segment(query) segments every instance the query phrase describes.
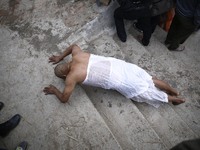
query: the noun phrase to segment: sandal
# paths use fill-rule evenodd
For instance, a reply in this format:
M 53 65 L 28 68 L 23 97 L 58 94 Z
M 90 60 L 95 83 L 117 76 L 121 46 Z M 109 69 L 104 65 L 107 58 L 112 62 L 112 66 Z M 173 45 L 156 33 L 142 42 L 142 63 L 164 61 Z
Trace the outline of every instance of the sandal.
M 171 51 L 183 51 L 185 48 L 185 46 L 179 46 L 178 48 L 174 49 L 170 49 L 170 47 L 167 48 Z

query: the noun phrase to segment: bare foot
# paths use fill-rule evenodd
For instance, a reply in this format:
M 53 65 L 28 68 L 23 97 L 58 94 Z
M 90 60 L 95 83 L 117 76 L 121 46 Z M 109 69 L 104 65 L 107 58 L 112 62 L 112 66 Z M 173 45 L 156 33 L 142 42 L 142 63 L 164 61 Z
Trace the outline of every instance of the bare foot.
M 172 102 L 173 105 L 178 105 L 185 102 L 185 100 L 181 98 L 170 96 L 168 96 L 169 102 Z
M 179 92 L 178 92 L 174 89 L 170 91 L 167 91 L 167 95 L 168 94 L 172 96 L 179 96 Z

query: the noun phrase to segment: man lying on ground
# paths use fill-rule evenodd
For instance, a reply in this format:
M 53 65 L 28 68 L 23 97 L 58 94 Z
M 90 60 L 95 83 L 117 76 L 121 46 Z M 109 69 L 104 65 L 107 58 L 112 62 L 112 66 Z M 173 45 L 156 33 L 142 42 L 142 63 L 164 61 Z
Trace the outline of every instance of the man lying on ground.
M 76 84 L 84 84 L 92 86 L 99 87 L 106 89 L 112 89 L 117 91 L 123 95 L 127 98 L 140 102 L 145 102 L 150 104 L 163 102 L 167 103 L 172 101 L 172 104 L 177 105 L 185 102 L 185 100 L 176 96 L 179 96 L 178 92 L 165 82 L 151 76 L 144 70 L 136 65 L 115 58 L 109 57 L 105 57 L 92 54 L 82 51 L 80 47 L 74 44 L 68 47 L 62 54 L 58 56 L 54 56 L 54 55 L 49 58 L 49 62 L 56 64 L 62 60 L 68 55 L 72 54 L 72 60 L 69 62 L 61 63 L 56 66 L 54 71 L 56 76 L 65 80 L 65 87 L 63 92 L 62 92 L 52 85 L 44 88 L 43 91 L 46 95 L 49 94 L 54 94 L 60 101 L 64 103 L 68 101 L 70 96 L 75 88 Z

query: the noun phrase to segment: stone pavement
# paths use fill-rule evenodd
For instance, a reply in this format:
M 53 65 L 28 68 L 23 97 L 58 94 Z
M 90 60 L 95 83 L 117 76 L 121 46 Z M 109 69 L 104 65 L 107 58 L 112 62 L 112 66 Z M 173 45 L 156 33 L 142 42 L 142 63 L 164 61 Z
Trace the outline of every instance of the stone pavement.
M 29 144 L 28 149 L 33 150 L 47 150 L 51 149 L 58 150 L 80 150 L 85 149 L 104 150 L 118 150 L 116 149 L 131 150 L 135 149 L 144 150 L 165 150 L 184 140 L 196 138 L 200 136 L 200 84 L 199 69 L 200 53 L 199 49 L 200 45 L 200 31 L 195 33 L 185 42 L 186 50 L 182 52 L 169 52 L 163 43 L 166 33 L 158 27 L 157 28 L 148 47 L 143 47 L 135 38 L 139 33 L 134 30 L 130 21 L 126 21 L 126 27 L 128 35 L 128 39 L 126 43 L 122 43 L 117 39 L 113 18 L 113 11 L 118 6 L 115 0 L 108 6 L 97 6 L 94 0 L 42 0 L 0 0 L 0 101 L 4 102 L 5 106 L 0 113 L 0 122 L 4 122 L 18 112 L 22 117 L 20 124 L 5 138 L 1 138 L 0 147 L 5 147 L 12 150 L 21 141 L 26 140 Z M 125 98 L 115 91 L 111 91 L 79 85 L 76 88 L 67 104 L 63 104 L 58 101 L 55 96 L 45 96 L 42 91 L 43 87 L 52 84 L 56 86 L 61 90 L 64 86 L 64 82 L 54 76 L 53 71 L 54 66 L 48 63 L 48 57 L 62 51 L 68 46 L 74 42 L 79 44 L 83 49 L 92 53 L 119 58 L 139 65 L 147 70 L 150 74 L 158 77 L 168 82 L 180 91 L 181 95 L 186 98 L 187 102 L 176 107 L 170 104 L 166 104 L 156 108 L 146 104 L 133 102 Z

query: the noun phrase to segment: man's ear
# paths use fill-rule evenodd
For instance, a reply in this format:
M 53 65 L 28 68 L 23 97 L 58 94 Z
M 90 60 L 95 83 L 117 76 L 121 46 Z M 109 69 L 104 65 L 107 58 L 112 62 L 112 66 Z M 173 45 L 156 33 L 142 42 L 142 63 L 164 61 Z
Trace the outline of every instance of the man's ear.
M 65 74 L 64 76 L 63 74 L 62 79 L 65 80 L 67 76 Z

